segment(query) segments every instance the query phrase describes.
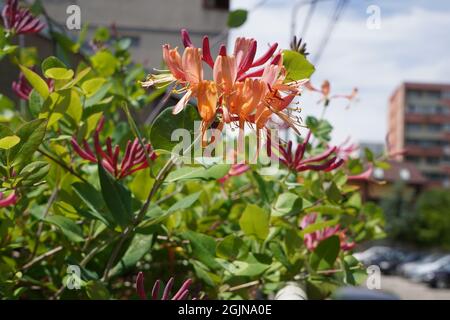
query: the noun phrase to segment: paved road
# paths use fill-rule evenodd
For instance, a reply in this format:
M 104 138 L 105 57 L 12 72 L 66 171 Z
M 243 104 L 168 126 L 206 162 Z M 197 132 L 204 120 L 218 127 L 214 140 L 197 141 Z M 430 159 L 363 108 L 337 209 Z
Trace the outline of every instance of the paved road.
M 422 300 L 450 300 L 450 289 L 433 289 L 423 284 L 417 283 L 412 282 L 401 277 L 395 276 L 391 276 L 383 275 L 381 279 L 381 289 L 398 295 L 401 299 Z

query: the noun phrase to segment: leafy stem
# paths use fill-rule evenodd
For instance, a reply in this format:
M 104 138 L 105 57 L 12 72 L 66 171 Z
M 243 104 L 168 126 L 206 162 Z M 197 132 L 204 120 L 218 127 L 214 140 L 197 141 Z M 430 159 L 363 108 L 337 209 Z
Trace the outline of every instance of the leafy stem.
M 128 237 L 132 234 L 135 229 L 143 219 L 153 198 L 160 187 L 163 183 L 168 174 L 176 163 L 174 158 L 172 157 L 164 166 L 159 172 L 153 185 L 147 197 L 146 201 L 138 213 L 133 221 L 132 225 L 126 227 L 121 235 L 118 243 L 115 247 L 107 263 L 102 279 L 104 282 L 108 281 L 109 276 L 109 272 L 112 267 L 114 262 Z

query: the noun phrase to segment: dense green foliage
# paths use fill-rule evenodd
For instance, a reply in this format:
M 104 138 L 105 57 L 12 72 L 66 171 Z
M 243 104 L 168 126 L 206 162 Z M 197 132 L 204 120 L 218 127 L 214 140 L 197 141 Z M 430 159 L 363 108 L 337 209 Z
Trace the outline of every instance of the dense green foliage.
M 363 203 L 358 189 L 347 182 L 348 173 L 359 174 L 363 168 L 358 159 L 351 159 L 338 169 L 327 172 L 310 170 L 300 172 L 281 166 L 270 175 L 263 175 L 264 166 L 256 164 L 242 174 L 218 181 L 229 173 L 231 165 L 208 162 L 185 165 L 173 158 L 168 132 L 172 127 L 192 130 L 192 123 L 198 116 L 194 107 L 177 116 L 163 111 L 152 125 L 137 120 L 150 103 L 162 95 L 165 89 L 146 92 L 138 83 L 146 77 L 143 68 L 132 63 L 129 52 L 130 40 L 112 37 L 102 28 L 95 35 L 96 50 L 89 56 L 80 51 L 84 38 L 74 41 L 54 30 L 50 38 L 57 43 L 56 54 L 41 61 L 27 54 L 31 49 L 12 46 L 15 34 L 0 28 L 0 49 L 3 57 L 15 63 L 33 90 L 18 106 L 5 96 L 1 96 L 2 123 L 0 127 L 0 171 L 3 200 L 13 194 L 18 199 L 0 209 L 0 297 L 9 299 L 56 298 L 86 298 L 99 299 L 136 297 L 132 284 L 138 271 L 144 271 L 149 285 L 158 277 L 165 281 L 174 275 L 178 283 L 189 277 L 194 279 L 192 291 L 195 295 L 226 299 L 254 298 L 256 289 L 266 294 L 274 293 L 293 278 L 306 282 L 310 298 L 326 298 L 336 287 L 347 284 L 355 285 L 364 278 L 365 272 L 348 251 L 343 249 L 342 237 L 357 242 L 382 237 L 383 214 L 373 203 Z M 89 157 L 89 147 L 99 144 L 104 149 L 96 156 L 115 155 L 112 145 L 117 144 L 122 159 L 128 140 L 141 148 L 139 164 L 148 164 L 147 168 L 130 172 L 124 167 L 109 171 L 107 162 Z M 306 146 L 305 155 L 312 157 L 328 149 L 332 127 L 326 120 L 308 117 L 305 124 L 310 127 L 312 139 Z M 295 80 L 310 74 L 315 70 L 300 53 L 288 53 L 288 73 Z M 81 267 L 81 290 L 69 290 L 66 286 L 69 264 Z M 326 230 L 336 231 L 309 248 L 304 244 L 308 236 L 320 234 Z M 313 213 L 315 217 L 306 227 L 300 228 L 301 221 Z M 230 23 L 239 25 L 241 18 L 234 17 Z M 154 149 L 145 149 L 149 141 Z

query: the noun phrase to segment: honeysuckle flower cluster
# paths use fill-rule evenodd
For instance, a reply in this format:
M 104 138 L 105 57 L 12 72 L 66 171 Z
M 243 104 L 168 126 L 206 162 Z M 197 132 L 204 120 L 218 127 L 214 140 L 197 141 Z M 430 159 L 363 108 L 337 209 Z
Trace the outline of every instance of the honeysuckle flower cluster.
M 22 72 L 20 72 L 18 80 L 12 82 L 12 89 L 15 94 L 21 99 L 27 101 L 28 100 L 33 89 L 32 87 L 27 80 Z M 47 79 L 46 81 L 50 91 L 53 91 L 54 83 L 52 79 Z
M 332 227 L 326 227 L 320 230 L 315 231 L 304 235 L 304 241 L 305 245 L 309 251 L 313 251 L 318 246 L 320 242 L 334 235 L 338 235 L 340 240 L 340 246 L 342 250 L 347 251 L 353 249 L 355 245 L 355 242 L 349 241 L 344 228 L 344 230 L 340 228 L 340 224 Z M 312 213 L 305 216 L 301 221 L 300 226 L 302 229 L 306 229 L 309 225 L 314 224 L 317 218 L 317 213 Z
M 288 169 L 296 172 L 300 172 L 309 170 L 316 171 L 323 171 L 327 172 L 335 169 L 341 166 L 346 161 L 336 154 L 338 150 L 337 146 L 329 147 L 327 150 L 320 154 L 304 159 L 305 154 L 308 143 L 311 136 L 311 131 L 309 131 L 306 136 L 303 142 L 297 146 L 297 147 L 294 153 L 292 149 L 293 143 L 289 140 L 286 147 L 281 145 L 278 147 L 281 155 L 280 162 L 284 164 Z
M 128 140 L 122 161 L 119 161 L 120 147 L 117 145 L 113 148 L 111 137 L 107 137 L 105 143 L 107 148 L 104 150 L 100 143 L 99 134 L 103 128 L 105 119 L 103 116 L 97 126 L 93 134 L 94 146 L 94 150 L 90 147 L 86 139 L 83 139 L 82 143 L 83 147 L 79 145 L 75 137 L 72 137 L 71 142 L 74 150 L 80 157 L 93 163 L 97 163 L 99 158 L 103 167 L 118 179 L 120 179 L 132 174 L 137 171 L 147 168 L 149 164 L 147 160 L 147 154 L 150 160 L 155 160 L 157 156 L 149 143 L 145 143 L 145 151 L 137 138 L 132 141 Z
M 13 205 L 17 203 L 18 198 L 15 191 L 14 191 L 7 196 L 5 198 L 4 195 L 1 191 L 0 194 L 0 207 L 7 207 Z
M 34 17 L 28 9 L 19 7 L 18 0 L 7 0 L 5 5 L 2 11 L 2 16 L 5 29 L 12 33 L 19 34 L 28 34 L 37 33 L 41 31 L 46 25 L 38 19 L 39 18 Z
M 163 290 L 162 296 L 160 296 L 161 282 L 160 280 L 156 280 L 153 287 L 150 298 L 152 300 L 184 300 L 188 297 L 189 293 L 189 288 L 192 282 L 192 279 L 187 279 L 182 285 L 178 291 L 171 297 L 170 296 L 174 281 L 172 276 L 167 283 Z M 145 291 L 144 282 L 144 276 L 142 272 L 139 272 L 136 279 L 136 288 L 138 296 L 143 300 L 147 300 L 147 295 Z
M 163 58 L 169 70 L 158 74 L 149 75 L 141 86 L 145 87 L 174 84 L 174 92 L 184 94 L 174 108 L 173 113 L 179 113 L 187 104 L 191 98 L 197 98 L 197 107 L 202 120 L 202 132 L 213 122 L 219 120 L 218 130 L 222 129 L 225 124 L 232 124 L 243 130 L 246 123 L 252 128 L 256 127 L 258 136 L 273 114 L 277 116 L 294 128 L 298 120 L 288 111 L 288 107 L 296 96 L 300 94 L 301 87 L 308 80 L 294 81 L 290 82 L 286 81 L 286 71 L 283 65 L 283 58 L 281 52 L 276 53 L 277 47 L 276 43 L 270 46 L 264 55 L 255 60 L 257 45 L 256 40 L 248 38 L 237 38 L 233 52 L 229 54 L 224 44 L 220 47 L 218 56 L 214 59 L 211 54 L 208 36 L 203 38 L 202 48 L 195 47 L 186 30 L 182 30 L 182 38 L 185 49 L 181 56 L 177 48 L 171 48 L 169 44 L 163 45 Z M 213 70 L 213 80 L 204 79 L 203 62 Z

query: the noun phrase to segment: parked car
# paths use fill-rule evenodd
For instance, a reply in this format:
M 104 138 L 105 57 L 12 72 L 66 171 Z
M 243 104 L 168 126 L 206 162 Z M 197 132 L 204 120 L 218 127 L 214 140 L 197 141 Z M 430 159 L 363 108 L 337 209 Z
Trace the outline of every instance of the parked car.
M 424 255 L 420 258 L 414 261 L 404 263 L 398 266 L 398 273 L 408 278 L 410 274 L 419 267 L 426 264 L 431 263 L 439 259 L 444 256 L 443 254 L 439 253 L 431 253 L 433 254 L 428 254 Z
M 419 265 L 414 269 L 409 270 L 405 275 L 414 281 L 415 281 L 419 282 L 424 280 L 425 275 L 426 275 L 432 272 L 435 272 L 441 269 L 446 266 L 450 265 L 450 253 L 449 255 L 445 255 L 432 262 L 426 263 Z
M 439 270 L 429 272 L 424 275 L 423 280 L 426 283 L 431 287 L 434 288 L 449 288 L 450 286 L 450 264 L 448 264 L 438 269 Z
M 371 263 L 370 262 L 375 259 L 384 254 L 390 251 L 391 249 L 390 247 L 382 246 L 373 246 L 375 247 L 371 247 L 366 250 L 362 252 L 358 252 L 353 254 L 353 256 L 365 265 L 370 265 Z
M 378 246 L 367 249 L 366 251 L 359 253 L 353 255 L 366 266 L 373 265 L 378 265 L 383 273 L 388 274 L 394 273 L 396 270 L 398 265 L 403 262 L 406 256 L 406 253 L 398 249 L 382 246 Z
M 383 273 L 386 274 L 391 274 L 395 272 L 397 268 L 397 267 L 403 260 L 405 256 L 405 253 L 397 249 L 392 249 L 388 251 L 387 251 L 371 260 L 370 263 L 372 265 L 378 265 Z

